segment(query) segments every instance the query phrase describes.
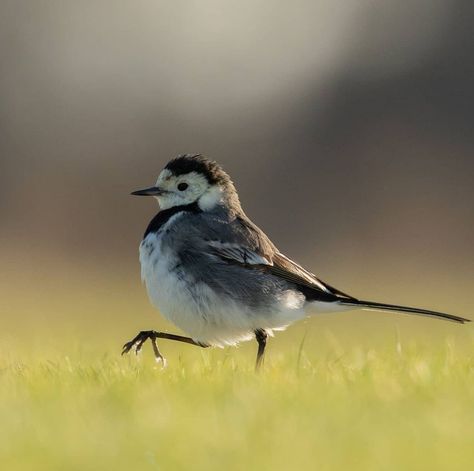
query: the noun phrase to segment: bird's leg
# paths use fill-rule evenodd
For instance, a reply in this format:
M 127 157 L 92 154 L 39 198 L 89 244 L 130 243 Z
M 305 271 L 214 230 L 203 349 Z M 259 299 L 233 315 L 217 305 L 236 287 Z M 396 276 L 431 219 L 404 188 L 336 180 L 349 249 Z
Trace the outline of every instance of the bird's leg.
M 186 343 L 204 348 L 208 347 L 209 345 L 199 343 L 188 337 L 163 332 L 153 331 L 141 331 L 138 335 L 124 345 L 122 351 L 122 355 L 129 353 L 135 346 L 136 355 L 140 352 L 144 343 L 149 339 L 151 340 L 156 360 L 163 362 L 163 365 L 166 365 L 166 360 L 160 352 L 156 340 L 160 338 Z
M 256 339 L 258 343 L 258 349 L 255 368 L 257 372 L 258 371 L 263 363 L 265 348 L 268 335 L 266 331 L 262 329 L 256 329 L 255 332 Z

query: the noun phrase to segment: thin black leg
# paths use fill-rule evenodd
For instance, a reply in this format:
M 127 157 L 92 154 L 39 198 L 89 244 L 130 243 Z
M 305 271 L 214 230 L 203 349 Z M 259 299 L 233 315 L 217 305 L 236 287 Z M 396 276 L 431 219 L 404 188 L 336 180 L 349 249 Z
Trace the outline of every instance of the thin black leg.
M 265 348 L 268 335 L 266 331 L 262 329 L 256 329 L 255 332 L 256 339 L 258 343 L 258 349 L 255 368 L 257 372 L 258 371 L 263 363 Z
M 162 362 L 166 366 L 166 361 L 158 348 L 156 339 L 161 338 L 186 343 L 204 348 L 207 348 L 209 345 L 199 343 L 188 337 L 163 332 L 153 331 L 141 331 L 138 335 L 124 345 L 122 351 L 122 355 L 129 353 L 134 347 L 137 355 L 141 350 L 143 345 L 148 339 L 152 342 L 152 346 L 154 351 L 155 359 Z

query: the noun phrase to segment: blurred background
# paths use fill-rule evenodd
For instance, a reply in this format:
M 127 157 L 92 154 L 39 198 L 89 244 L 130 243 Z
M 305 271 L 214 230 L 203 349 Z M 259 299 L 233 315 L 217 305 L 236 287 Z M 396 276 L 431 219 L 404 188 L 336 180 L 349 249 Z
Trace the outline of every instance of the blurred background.
M 271 2 L 244 0 L 237 3 L 217 1 L 65 1 L 3 0 L 0 7 L 0 291 L 0 313 L 3 341 L 54 343 L 64 333 L 105 338 L 117 347 L 141 328 L 168 328 L 149 305 L 139 277 L 138 245 L 149 219 L 158 211 L 154 201 L 129 197 L 130 191 L 152 184 L 166 161 L 180 153 L 202 153 L 222 163 L 236 184 L 245 210 L 273 239 L 283 251 L 340 289 L 362 298 L 432 308 L 472 317 L 474 222 L 474 79 L 472 5 L 468 0 L 414 0 L 410 2 L 361 0 Z M 310 320 L 320 329 L 330 329 L 343 336 L 348 322 L 363 331 L 362 339 L 370 345 L 378 329 L 411 335 L 417 325 L 423 331 L 459 332 L 460 326 L 377 313 L 349 313 Z

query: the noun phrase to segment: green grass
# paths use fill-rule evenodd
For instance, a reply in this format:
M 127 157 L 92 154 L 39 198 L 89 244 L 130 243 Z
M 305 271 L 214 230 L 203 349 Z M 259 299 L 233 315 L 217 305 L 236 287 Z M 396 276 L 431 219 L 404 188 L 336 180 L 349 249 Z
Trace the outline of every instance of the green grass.
M 454 341 L 437 341 L 435 345 L 412 342 L 405 346 L 399 344 L 390 336 L 378 340 L 376 348 L 353 346 L 347 351 L 331 332 L 321 336 L 319 352 L 308 344 L 316 339 L 311 333 L 301 346 L 304 333 L 301 328 L 293 337 L 300 337 L 298 342 L 273 340 L 263 374 L 255 375 L 253 369 L 253 345 L 240 349 L 202 351 L 188 346 L 177 347 L 162 343 L 162 350 L 170 352 L 170 365 L 165 371 L 153 362 L 150 346 L 139 357 L 120 358 L 112 348 L 99 348 L 99 344 L 72 348 L 66 355 L 57 351 L 29 353 L 26 361 L 19 361 L 19 352 L 6 352 L 0 366 L 0 468 L 6 470 L 102 470 L 159 469 L 163 470 L 240 469 L 400 470 L 404 469 L 471 470 L 474 457 L 474 358 L 467 344 L 459 348 Z
M 166 370 L 155 364 L 150 346 L 146 345 L 140 358 L 120 356 L 121 345 L 142 329 L 152 328 L 178 332 L 173 326 L 164 323 L 149 303 L 137 277 L 125 278 L 130 267 L 98 273 L 88 266 L 81 271 L 72 265 L 50 267 L 38 274 L 18 270 L 16 258 L 0 281 L 0 471 L 174 470 L 255 469 L 283 470 L 298 469 L 369 471 L 392 470 L 470 470 L 474 461 L 474 325 L 458 325 L 415 317 L 366 312 L 318 316 L 295 325 L 270 340 L 264 371 L 256 376 L 253 369 L 256 347 L 253 341 L 235 349 L 203 349 L 161 340 L 160 348 L 170 363 Z M 468 295 L 463 305 L 446 298 L 446 292 L 469 292 L 473 279 L 463 275 L 453 280 L 453 289 L 438 290 L 446 281 L 431 278 L 422 281 L 427 293 L 403 293 L 406 298 L 393 299 L 394 285 L 387 282 L 386 292 L 375 292 L 373 298 L 399 302 L 430 307 L 471 317 Z M 40 270 L 49 263 L 46 259 L 34 265 Z

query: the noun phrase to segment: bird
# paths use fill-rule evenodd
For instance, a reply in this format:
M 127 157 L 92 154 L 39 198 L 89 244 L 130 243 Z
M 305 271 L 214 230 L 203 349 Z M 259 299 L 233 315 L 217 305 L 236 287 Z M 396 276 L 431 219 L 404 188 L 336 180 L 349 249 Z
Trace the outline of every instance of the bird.
M 158 347 L 157 339 L 168 339 L 205 348 L 231 346 L 254 338 L 258 344 L 255 368 L 259 370 L 263 362 L 268 337 L 297 321 L 318 312 L 335 312 L 355 309 L 385 311 L 422 315 L 463 324 L 471 320 L 455 315 L 424 309 L 364 300 L 349 295 L 331 286 L 281 252 L 270 239 L 243 211 L 236 188 L 230 177 L 218 163 L 199 154 L 182 154 L 168 162 L 159 175 L 155 185 L 130 193 L 137 196 L 150 196 L 156 198 L 160 208 L 147 227 L 139 247 L 141 275 L 151 302 L 165 318 L 183 331 L 187 336 L 151 330 L 141 332 L 123 346 L 122 355 L 134 349 L 137 354 L 147 340 L 151 341 L 156 360 L 167 364 Z

